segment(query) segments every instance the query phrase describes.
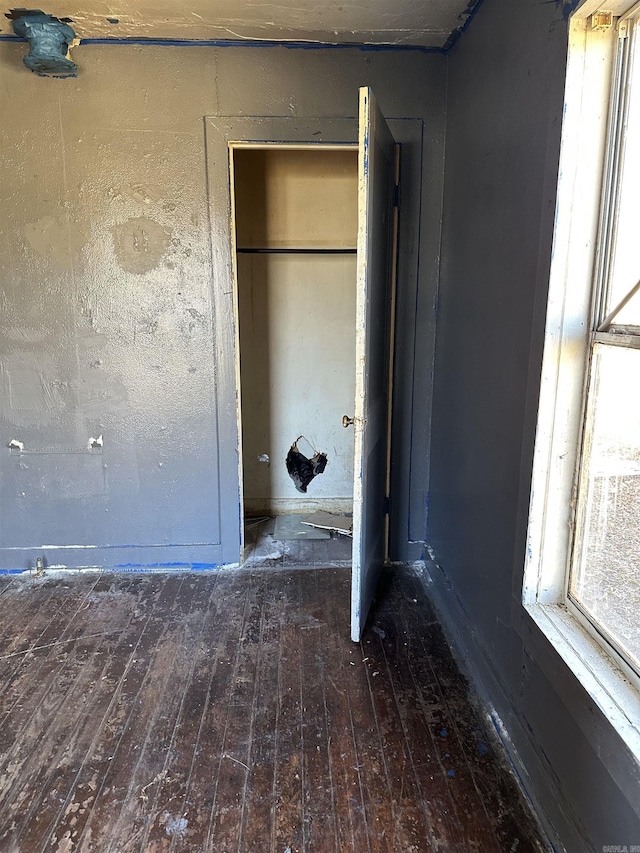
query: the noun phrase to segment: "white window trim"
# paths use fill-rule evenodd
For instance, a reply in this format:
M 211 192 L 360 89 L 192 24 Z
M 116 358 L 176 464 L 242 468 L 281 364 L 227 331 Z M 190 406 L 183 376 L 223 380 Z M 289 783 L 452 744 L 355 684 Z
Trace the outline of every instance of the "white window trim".
M 608 129 L 608 108 L 617 36 L 615 28 L 605 31 L 592 30 L 589 16 L 598 6 L 589 0 L 571 18 L 555 224 L 533 472 L 523 590 L 524 607 L 640 763 L 640 690 L 594 637 L 574 609 L 565 605 L 572 532 L 576 465 L 582 427 L 584 389 L 593 311 L 593 271 L 595 267 L 602 184 Z

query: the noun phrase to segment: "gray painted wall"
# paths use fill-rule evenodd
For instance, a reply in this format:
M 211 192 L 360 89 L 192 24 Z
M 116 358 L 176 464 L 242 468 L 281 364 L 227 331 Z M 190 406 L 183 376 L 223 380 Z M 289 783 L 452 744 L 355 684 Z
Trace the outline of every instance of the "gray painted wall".
M 233 468 L 233 449 L 220 456 L 218 437 L 230 434 L 234 407 L 220 404 L 234 393 L 220 387 L 231 374 L 214 356 L 213 308 L 216 293 L 229 292 L 230 281 L 214 279 L 215 241 L 229 238 L 218 222 L 211 246 L 203 116 L 355 117 L 358 86 L 371 85 L 388 117 L 423 119 L 423 135 L 406 146 L 402 225 L 407 236 L 401 266 L 394 450 L 393 556 L 402 559 L 421 555 L 424 541 L 431 373 L 422 366 L 432 362 L 443 170 L 446 57 L 418 52 L 386 51 L 92 45 L 77 48 L 78 79 L 59 80 L 36 77 L 22 66 L 25 45 L 3 42 L 0 46 L 0 144 L 0 275 L 2 284 L 0 326 L 0 570 L 25 568 L 41 553 L 52 564 L 123 566 L 229 562 L 239 553 L 237 487 L 219 477 L 224 466 Z M 26 454 L 7 449 L 12 438 L 24 443 Z M 89 450 L 87 441 L 102 434 L 105 446 Z
M 640 844 L 640 775 L 638 767 L 521 606 L 526 526 L 553 225 L 568 29 L 559 4 L 505 0 L 485 0 L 471 25 L 449 56 L 444 212 L 434 393 L 428 538 L 438 564 L 431 568 L 433 594 L 444 620 L 486 699 L 497 711 L 517 753 L 526 786 L 553 834 L 571 851 L 601 850 L 604 845 Z

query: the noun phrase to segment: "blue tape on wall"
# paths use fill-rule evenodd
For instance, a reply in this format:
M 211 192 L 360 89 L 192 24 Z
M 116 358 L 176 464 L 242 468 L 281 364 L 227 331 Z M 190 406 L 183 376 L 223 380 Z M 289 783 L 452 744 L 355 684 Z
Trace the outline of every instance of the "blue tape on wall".
M 181 47 L 256 48 L 284 48 L 296 50 L 333 50 L 354 49 L 366 52 L 415 52 L 431 54 L 442 54 L 446 52 L 443 48 L 412 45 L 366 44 L 353 42 L 345 43 L 334 43 L 289 41 L 233 40 L 201 40 L 134 37 L 130 38 L 105 37 L 81 39 L 81 45 L 126 45 L 149 46 Z M 25 42 L 25 38 L 0 33 L 0 41 Z

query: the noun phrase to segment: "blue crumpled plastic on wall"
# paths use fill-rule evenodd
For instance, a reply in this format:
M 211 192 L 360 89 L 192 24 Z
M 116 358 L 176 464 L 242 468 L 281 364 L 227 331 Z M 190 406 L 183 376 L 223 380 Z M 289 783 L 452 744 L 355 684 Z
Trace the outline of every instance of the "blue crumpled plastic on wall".
M 13 21 L 13 27 L 16 34 L 29 40 L 29 52 L 22 61 L 28 68 L 41 76 L 56 77 L 77 77 L 77 65 L 67 55 L 70 45 L 76 36 L 74 30 L 67 24 L 38 10 L 23 15 Z

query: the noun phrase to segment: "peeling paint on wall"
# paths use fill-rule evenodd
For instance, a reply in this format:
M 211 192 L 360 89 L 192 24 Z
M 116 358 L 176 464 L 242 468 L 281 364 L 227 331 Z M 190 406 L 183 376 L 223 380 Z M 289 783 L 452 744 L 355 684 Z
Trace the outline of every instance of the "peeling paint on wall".
M 137 274 L 143 274 L 150 271 L 158 266 L 171 241 L 171 232 L 154 220 L 144 217 L 138 217 L 113 227 L 112 231 L 114 239 L 116 257 L 121 268 L 126 271 Z

